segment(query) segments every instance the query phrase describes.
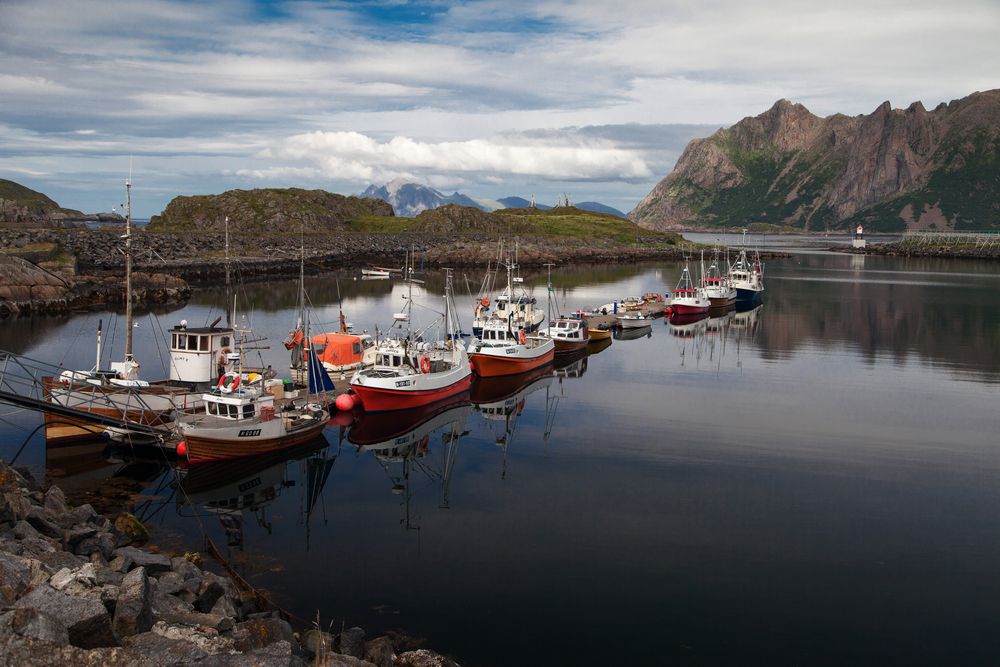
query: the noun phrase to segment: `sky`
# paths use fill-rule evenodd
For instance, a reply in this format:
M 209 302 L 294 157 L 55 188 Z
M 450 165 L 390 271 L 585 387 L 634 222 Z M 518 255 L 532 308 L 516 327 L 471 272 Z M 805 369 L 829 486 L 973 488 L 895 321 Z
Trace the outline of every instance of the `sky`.
M 803 104 L 817 115 L 869 113 L 885 100 L 900 108 L 921 100 L 927 108 L 1000 85 L 1000 3 L 996 0 L 841 0 L 835 3 L 804 0 L 584 0 L 380 1 L 0 0 L 0 176 L 48 194 L 61 205 L 94 213 L 120 206 L 131 167 L 135 216 L 155 215 L 176 195 L 219 193 L 233 188 L 298 187 L 350 194 L 400 178 L 488 200 L 515 195 L 551 204 L 564 192 L 574 201 L 598 201 L 629 212 L 672 168 L 687 142 L 764 111 L 782 98 Z

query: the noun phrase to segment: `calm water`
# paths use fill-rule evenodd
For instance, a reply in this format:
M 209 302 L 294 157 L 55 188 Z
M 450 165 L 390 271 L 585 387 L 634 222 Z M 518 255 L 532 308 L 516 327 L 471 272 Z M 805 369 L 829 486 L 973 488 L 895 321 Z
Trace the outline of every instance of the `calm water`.
M 148 484 L 140 510 L 165 548 L 198 548 L 202 530 L 231 555 L 240 572 L 302 618 L 360 625 L 373 632 L 399 627 L 470 665 L 732 663 L 919 663 L 994 662 L 1000 646 L 1000 460 L 1000 313 L 998 264 L 846 256 L 812 250 L 792 239 L 793 258 L 768 262 L 766 301 L 761 309 L 676 329 L 658 320 L 649 335 L 622 341 L 530 383 L 520 394 L 502 383 L 473 387 L 474 404 L 459 402 L 409 433 L 416 420 L 362 420 L 353 430 L 332 426 L 325 433 L 330 446 L 297 451 L 294 458 L 218 466 L 192 471 L 180 489 L 161 467 L 102 463 L 97 446 L 93 460 L 48 461 L 48 472 L 63 486 L 80 487 L 114 474 L 132 474 Z M 38 358 L 89 368 L 98 313 L 0 323 L 0 346 Z M 680 267 L 667 264 L 562 270 L 555 277 L 559 298 L 569 309 L 608 302 L 615 297 L 673 288 Z M 254 330 L 274 341 L 261 355 L 278 368 L 288 364 L 281 341 L 293 320 L 297 286 L 283 283 L 249 290 Z M 403 304 L 398 284 L 339 279 L 344 311 L 358 329 L 382 324 Z M 153 341 L 181 316 L 198 325 L 219 315 L 220 294 L 202 293 L 181 311 L 141 317 L 135 335 L 147 377 L 164 373 Z M 5 416 L 1 454 L 9 460 L 38 418 L 14 412 Z M 337 282 L 310 281 L 317 320 L 337 322 Z M 251 501 L 237 524 L 204 504 L 241 496 Z M 45 448 L 36 435 L 18 459 L 45 473 Z M 440 294 L 440 280 L 430 279 L 427 290 Z M 470 297 L 461 300 L 467 328 Z

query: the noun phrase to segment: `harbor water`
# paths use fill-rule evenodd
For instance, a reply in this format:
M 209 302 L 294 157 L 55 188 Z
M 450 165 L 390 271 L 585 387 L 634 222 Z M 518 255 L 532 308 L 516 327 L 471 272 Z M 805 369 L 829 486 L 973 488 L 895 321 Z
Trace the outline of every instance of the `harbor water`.
M 675 327 L 664 320 L 521 381 L 473 384 L 472 394 L 422 415 L 384 415 L 326 428 L 324 442 L 271 457 L 176 471 L 169 461 L 148 455 L 142 462 L 95 444 L 68 452 L 45 448 L 39 415 L 2 407 L 0 454 L 75 493 L 106 488 L 115 477 L 133 483 L 135 507 L 164 551 L 200 549 L 206 533 L 244 577 L 305 623 L 360 625 L 372 633 L 397 629 L 468 665 L 576 665 L 767 662 L 781 664 L 985 663 L 1000 654 L 1000 439 L 1000 273 L 995 263 L 847 255 L 823 251 L 814 240 L 780 239 L 789 257 L 767 261 L 763 306 Z M 91 368 L 97 322 L 105 321 L 105 355 L 120 356 L 123 336 L 114 312 L 0 321 L 0 348 L 68 367 Z M 346 274 L 307 279 L 313 332 L 336 329 L 341 308 L 357 331 L 388 327 L 409 288 L 393 280 L 363 280 Z M 555 267 L 554 296 L 563 312 L 673 287 L 682 267 L 668 262 L 642 265 Z M 239 315 L 264 341 L 251 353 L 286 377 L 290 354 L 280 344 L 297 317 L 298 285 L 294 281 L 246 286 L 238 296 Z M 167 374 L 163 332 L 182 318 L 202 327 L 223 313 L 223 293 L 207 290 L 180 309 L 137 315 L 134 333 L 143 376 L 150 379 Z M 415 327 L 442 311 L 443 278 L 432 273 L 413 289 Z M 481 275 L 461 269 L 454 277 L 466 331 Z M 525 282 L 545 307 L 545 275 L 525 273 Z

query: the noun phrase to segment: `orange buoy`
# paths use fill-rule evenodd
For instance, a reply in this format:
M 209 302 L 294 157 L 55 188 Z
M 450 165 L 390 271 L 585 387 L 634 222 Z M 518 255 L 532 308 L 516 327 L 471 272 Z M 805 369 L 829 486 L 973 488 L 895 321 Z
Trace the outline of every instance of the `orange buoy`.
M 187 457 L 188 451 L 187 446 L 185 441 L 180 441 L 176 447 L 176 452 L 177 456 L 182 457 Z
M 335 401 L 335 406 L 339 412 L 350 412 L 354 407 L 355 403 L 352 395 L 344 393 L 337 397 Z

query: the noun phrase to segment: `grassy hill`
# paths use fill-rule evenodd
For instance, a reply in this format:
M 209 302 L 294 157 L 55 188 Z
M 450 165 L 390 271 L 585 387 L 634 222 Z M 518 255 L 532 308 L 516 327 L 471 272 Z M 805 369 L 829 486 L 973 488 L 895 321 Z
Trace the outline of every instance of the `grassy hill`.
M 486 212 L 468 207 L 450 205 L 423 212 L 415 218 L 391 218 L 376 216 L 366 216 L 353 221 L 350 226 L 352 230 L 367 232 L 407 232 L 433 234 L 472 234 L 494 236 L 519 234 L 542 237 L 605 240 L 628 244 L 676 244 L 682 239 L 677 233 L 644 229 L 629 221 L 610 214 L 586 211 L 572 207 L 554 208 L 545 210 L 536 208 L 502 209 L 492 212 Z

